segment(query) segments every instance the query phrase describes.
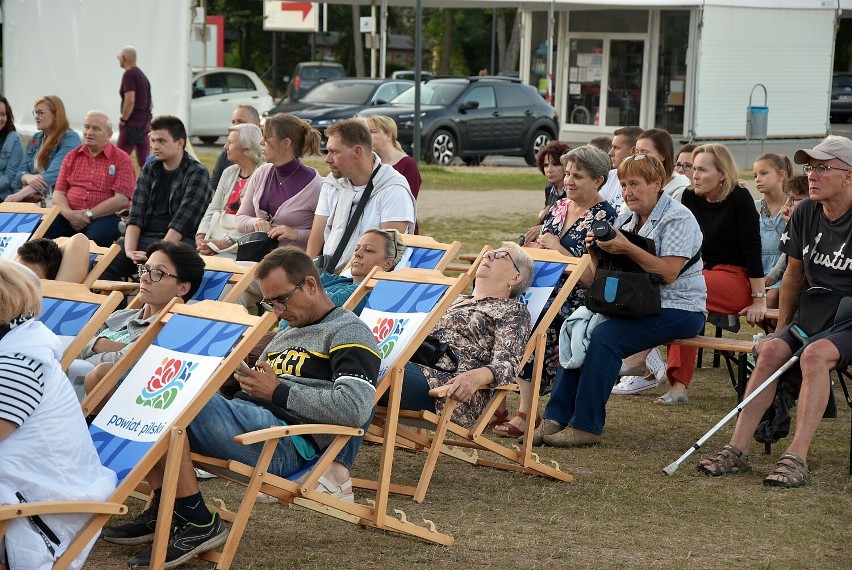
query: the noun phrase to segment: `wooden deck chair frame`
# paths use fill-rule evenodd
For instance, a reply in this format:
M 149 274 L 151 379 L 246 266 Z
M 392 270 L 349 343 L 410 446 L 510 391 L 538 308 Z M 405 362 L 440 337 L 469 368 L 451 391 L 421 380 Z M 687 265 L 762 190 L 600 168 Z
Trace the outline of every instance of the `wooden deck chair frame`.
M 89 318 L 85 325 L 74 335 L 74 340 L 65 348 L 60 364 L 65 371 L 80 353 L 88 341 L 94 336 L 105 321 L 116 309 L 122 300 L 122 294 L 113 291 L 110 295 L 102 295 L 91 292 L 85 285 L 46 280 L 41 280 L 42 298 L 77 303 L 82 303 L 100 306 Z M 48 323 L 49 328 L 56 334 L 61 335 L 61 330 L 57 330 Z M 44 309 L 39 318 L 48 317 Z M 63 323 L 57 323 L 61 327 Z
M 410 249 L 427 250 L 433 250 L 436 252 L 443 252 L 433 267 L 424 267 L 417 265 L 406 267 L 414 269 L 432 269 L 437 271 L 444 272 L 458 252 L 461 246 L 460 242 L 456 240 L 450 243 L 440 242 L 429 236 L 410 234 L 400 234 L 403 242 L 406 247 L 406 251 L 403 255 L 404 260 Z M 351 264 L 352 260 L 349 261 L 340 272 L 340 275 L 351 276 Z
M 273 323 L 275 317 L 270 314 L 259 317 L 251 316 L 241 306 L 220 302 L 206 301 L 186 306 L 174 298 L 161 313 L 159 318 L 153 322 L 83 402 L 83 410 L 86 415 L 112 391 L 118 381 L 137 362 L 169 320 L 178 315 L 245 326 L 247 327 L 229 353 L 205 382 L 197 395 L 176 418 L 168 432 L 162 434 L 144 456 L 121 481 L 112 495 L 105 502 L 86 502 L 64 501 L 0 506 L 0 539 L 10 519 L 34 514 L 89 513 L 94 515 L 72 541 L 65 552 L 54 564 L 54 568 L 65 570 L 113 514 L 125 514 L 127 510 L 123 503 L 144 477 L 157 462 L 166 456 L 166 470 L 150 568 L 163 568 L 175 496 L 181 448 L 185 444 L 186 427 Z
M 95 281 L 99 278 L 121 251 L 121 246 L 114 243 L 108 247 L 100 246 L 95 242 L 89 239 L 89 247 L 91 268 L 82 284 L 91 289 Z M 54 239 L 57 244 L 61 245 L 69 238 L 65 237 L 59 237 Z
M 314 490 L 317 482 L 352 436 L 364 434 L 362 430 L 334 425 L 308 424 L 296 426 L 273 427 L 235 437 L 237 442 L 247 445 L 264 442 L 263 449 L 254 467 L 235 461 L 220 460 L 192 453 L 193 461 L 197 466 L 221 477 L 247 486 L 242 502 L 237 513 L 222 517 L 233 521 L 228 539 L 221 553 L 212 552 L 200 555 L 202 559 L 216 562 L 219 569 L 226 569 L 230 567 L 259 491 L 272 495 L 284 503 L 292 503 L 361 526 L 393 531 L 443 545 L 451 545 L 455 541 L 451 536 L 437 532 L 433 522 L 423 519 L 429 527 L 420 526 L 408 521 L 404 512 L 397 510 L 400 519 L 388 514 L 388 496 L 392 490 L 390 482 L 396 439 L 391 436 L 381 452 L 375 499 L 369 505 L 349 503 Z M 399 354 L 377 386 L 374 405 L 385 393 L 389 394 L 389 412 L 388 432 L 393 433 L 396 427 L 395 416 L 399 409 L 404 366 L 440 317 L 470 282 L 466 274 L 452 279 L 434 270 L 403 269 L 398 272 L 383 272 L 375 268 L 362 282 L 344 306 L 351 310 L 381 281 L 411 282 L 446 286 L 446 290 L 408 344 Z M 320 434 L 337 434 L 336 439 L 324 452 L 301 483 L 269 474 L 267 468 L 280 438 L 295 435 Z
M 397 486 L 404 494 L 411 495 L 417 503 L 423 501 L 440 455 L 444 454 L 468 463 L 548 477 L 568 482 L 573 481 L 573 476 L 560 470 L 558 463 L 551 461 L 552 465 L 543 464 L 538 455 L 532 452 L 532 438 L 525 437 L 522 446 L 506 447 L 484 436 L 483 432 L 494 413 L 510 392 L 520 390 L 516 383 L 497 387 L 495 394 L 487 404 L 475 424 L 469 429 L 452 422 L 452 415 L 457 403 L 448 399 L 440 415 L 430 411 L 410 412 L 402 411 L 399 420 L 418 429 L 415 430 L 398 430 L 398 437 L 409 439 L 407 447 L 427 451 L 427 456 L 417 487 Z M 538 396 L 540 388 L 547 328 L 558 313 L 570 293 L 590 264 L 588 253 L 580 258 L 566 257 L 555 251 L 534 249 L 528 252 L 535 261 L 567 263 L 568 277 L 547 311 L 541 315 L 526 345 L 521 362 L 525 363 L 534 356 L 530 404 L 529 409 L 521 411 L 526 413 L 525 427 L 526 433 L 533 433 L 538 412 Z M 446 397 L 448 386 L 429 391 L 432 397 Z M 489 452 L 499 457 L 498 461 L 478 456 L 479 452 Z M 424 433 L 424 425 L 435 433 L 430 437 Z M 456 438 L 448 439 L 448 434 L 453 434 Z
M 37 239 L 43 237 L 60 212 L 59 206 L 53 206 L 49 208 L 43 208 L 36 204 L 28 203 L 20 203 L 0 202 L 0 215 L 5 214 L 36 214 L 41 215 L 41 219 L 32 232 L 26 241 Z

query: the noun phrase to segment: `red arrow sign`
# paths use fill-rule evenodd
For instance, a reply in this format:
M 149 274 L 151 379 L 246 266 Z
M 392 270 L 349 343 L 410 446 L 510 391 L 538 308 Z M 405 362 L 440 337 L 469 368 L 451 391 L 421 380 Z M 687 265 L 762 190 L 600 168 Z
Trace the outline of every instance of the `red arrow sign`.
M 302 20 L 305 20 L 312 9 L 312 3 L 302 2 L 281 2 L 281 11 L 302 11 Z

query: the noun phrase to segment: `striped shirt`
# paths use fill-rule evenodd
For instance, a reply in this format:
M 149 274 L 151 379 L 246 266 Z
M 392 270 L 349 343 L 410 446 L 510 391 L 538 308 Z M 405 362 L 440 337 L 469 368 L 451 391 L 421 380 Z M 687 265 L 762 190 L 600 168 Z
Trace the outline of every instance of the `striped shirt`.
M 4 420 L 20 427 L 33 413 L 41 401 L 44 391 L 44 379 L 42 371 L 42 364 L 19 354 L 0 356 L 0 420 Z

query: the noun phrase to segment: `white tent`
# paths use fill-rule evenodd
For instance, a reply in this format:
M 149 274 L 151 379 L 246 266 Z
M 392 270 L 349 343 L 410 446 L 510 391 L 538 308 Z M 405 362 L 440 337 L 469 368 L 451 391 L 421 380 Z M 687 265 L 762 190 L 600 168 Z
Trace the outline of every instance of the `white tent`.
M 80 130 L 85 112 L 94 109 L 100 110 L 112 117 L 116 134 L 120 108 L 119 88 L 122 72 L 116 57 L 122 46 L 133 45 L 137 50 L 139 67 L 145 72 L 151 83 L 155 114 L 173 114 L 187 121 L 190 94 L 189 42 L 193 13 L 190 2 L 169 0 L 3 0 L 4 94 L 12 105 L 18 130 L 30 135 L 36 130 L 30 110 L 36 99 L 44 95 L 58 95 L 64 103 L 72 128 Z

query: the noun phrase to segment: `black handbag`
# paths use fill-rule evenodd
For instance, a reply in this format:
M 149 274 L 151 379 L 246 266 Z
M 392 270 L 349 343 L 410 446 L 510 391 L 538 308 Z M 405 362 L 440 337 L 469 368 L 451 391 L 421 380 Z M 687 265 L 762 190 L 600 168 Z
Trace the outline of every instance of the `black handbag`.
M 458 359 L 447 342 L 441 340 L 431 335 L 428 335 L 412 356 L 410 362 L 418 364 L 444 372 L 453 373 L 458 369 Z M 439 366 L 438 363 L 446 356 L 452 364 L 450 368 Z
M 247 234 L 238 240 L 238 244 L 236 256 L 236 261 L 259 261 L 267 254 L 278 247 L 279 243 L 277 239 L 270 238 L 267 233 L 258 231 Z

